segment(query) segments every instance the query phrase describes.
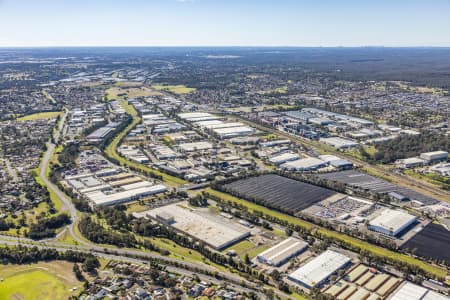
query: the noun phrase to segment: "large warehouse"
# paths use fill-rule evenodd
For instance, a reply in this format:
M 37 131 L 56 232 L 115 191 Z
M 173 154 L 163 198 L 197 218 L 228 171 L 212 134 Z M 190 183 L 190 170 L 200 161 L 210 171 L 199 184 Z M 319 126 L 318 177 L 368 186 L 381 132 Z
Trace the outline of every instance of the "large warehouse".
M 277 267 L 282 265 L 287 262 L 292 258 L 296 256 L 305 251 L 309 244 L 294 237 L 290 237 L 285 240 L 274 246 L 266 250 L 257 256 L 257 259 L 261 262 L 265 264 Z
M 281 167 L 290 171 L 311 171 L 319 169 L 327 166 L 329 164 L 317 158 L 311 157 L 308 158 L 306 158 L 293 161 L 287 162 L 281 165 Z
M 392 294 L 390 300 L 449 300 L 450 298 L 421 286 L 409 282 L 405 282 L 402 286 Z
M 160 193 L 167 191 L 167 187 L 161 184 L 156 184 L 156 185 L 140 187 L 130 189 L 124 186 L 124 191 L 113 193 L 105 193 L 101 191 L 97 191 L 84 194 L 94 205 L 99 206 L 105 206 L 114 205 L 131 201 L 136 200 L 140 198 Z
M 448 157 L 449 153 L 446 151 L 432 151 L 434 152 L 421 153 L 419 157 L 430 163 L 431 162 L 443 161 L 448 159 Z
M 416 217 L 405 212 L 399 211 L 400 210 L 385 209 L 381 214 L 369 222 L 369 229 L 377 232 L 394 237 L 399 235 L 405 229 L 417 221 Z
M 171 226 L 175 229 L 204 242 L 215 249 L 220 250 L 229 246 L 249 236 L 251 231 L 247 228 L 231 221 L 225 220 L 219 217 L 215 218 L 211 216 L 205 216 L 178 203 L 157 208 L 142 213 L 134 214 L 138 217 L 148 217 Z
M 328 280 L 330 276 L 334 274 L 339 270 L 347 267 L 351 263 L 351 259 L 344 255 L 331 250 L 327 250 L 320 255 L 298 269 L 289 275 L 288 279 L 294 282 L 304 286 L 309 289 L 320 286 Z
M 237 137 L 242 136 L 251 135 L 255 133 L 255 129 L 251 127 L 247 126 L 240 126 L 238 127 L 232 127 L 220 128 L 212 129 L 215 134 L 219 136 L 219 138 L 224 139 Z

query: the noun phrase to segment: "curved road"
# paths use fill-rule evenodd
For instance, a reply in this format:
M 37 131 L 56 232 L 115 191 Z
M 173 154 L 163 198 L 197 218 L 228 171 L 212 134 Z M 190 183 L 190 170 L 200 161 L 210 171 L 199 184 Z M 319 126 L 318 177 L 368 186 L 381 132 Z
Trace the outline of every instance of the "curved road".
M 157 259 L 167 262 L 171 264 L 175 263 L 182 264 L 190 268 L 218 274 L 223 278 L 223 282 L 228 281 L 233 283 L 238 286 L 240 291 L 250 291 L 247 287 L 242 287 L 242 283 L 257 292 L 261 286 L 230 272 L 224 272 L 210 265 L 200 262 L 196 263 L 170 258 L 156 253 L 146 252 L 138 250 L 107 247 L 102 247 L 88 241 L 81 239 L 74 231 L 74 227 L 77 223 L 77 211 L 69 198 L 53 183 L 46 177 L 46 171 L 53 153 L 60 138 L 64 125 L 65 120 L 67 116 L 67 112 L 65 112 L 53 134 L 54 144 L 51 140 L 47 144 L 47 150 L 42 158 L 39 171 L 39 175 L 46 186 L 50 190 L 62 201 L 62 210 L 69 212 L 72 222 L 63 230 L 56 237 L 37 241 L 31 239 L 7 236 L 0 235 L 0 242 L 5 245 L 9 245 L 14 246 L 21 245 L 30 247 L 35 246 L 42 248 L 52 248 L 61 251 L 73 250 L 83 252 L 89 252 L 99 256 L 118 260 L 146 262 L 129 256 L 137 256 L 152 259 Z M 68 229 L 72 237 L 79 245 L 73 246 L 55 241 Z M 192 272 L 177 267 L 178 272 L 192 274 Z

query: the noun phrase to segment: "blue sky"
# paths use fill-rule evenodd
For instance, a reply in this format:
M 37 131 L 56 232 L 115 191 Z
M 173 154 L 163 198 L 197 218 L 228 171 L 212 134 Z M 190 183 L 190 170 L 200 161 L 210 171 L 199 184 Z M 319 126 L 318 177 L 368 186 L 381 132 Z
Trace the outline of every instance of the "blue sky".
M 241 0 L 0 0 L 0 46 L 240 46 L 446 46 L 450 46 L 450 0 Z

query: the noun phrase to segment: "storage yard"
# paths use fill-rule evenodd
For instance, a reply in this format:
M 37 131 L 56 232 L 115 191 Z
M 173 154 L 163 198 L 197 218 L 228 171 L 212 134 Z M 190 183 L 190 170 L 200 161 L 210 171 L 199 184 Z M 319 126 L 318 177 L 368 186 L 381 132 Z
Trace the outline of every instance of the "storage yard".
M 147 217 L 170 226 L 177 230 L 202 241 L 216 250 L 221 250 L 250 236 L 250 229 L 227 219 L 210 215 L 206 216 L 196 211 L 195 209 L 188 207 L 187 203 L 178 203 L 139 213 L 135 213 L 135 217 Z
M 357 218 L 361 215 L 366 212 L 373 207 L 374 203 L 368 200 L 345 195 L 341 194 L 337 194 L 333 197 L 331 197 L 315 204 L 304 210 L 303 211 L 304 213 L 316 216 L 325 219 L 338 219 L 341 221 L 346 221 L 348 224 L 353 222 L 352 218 Z
M 249 200 L 255 199 L 262 204 L 273 208 L 296 213 L 313 204 L 323 200 L 336 194 L 334 191 L 295 180 L 277 175 L 273 174 L 269 174 L 240 180 L 224 185 L 223 189 L 236 193 Z
M 402 281 L 402 279 L 398 278 L 362 264 L 360 264 L 349 271 L 346 275 L 333 285 L 325 290 L 324 292 L 331 295 L 337 299 L 341 300 L 352 300 L 369 299 L 374 300 L 379 299 L 383 299 L 398 287 L 398 286 Z

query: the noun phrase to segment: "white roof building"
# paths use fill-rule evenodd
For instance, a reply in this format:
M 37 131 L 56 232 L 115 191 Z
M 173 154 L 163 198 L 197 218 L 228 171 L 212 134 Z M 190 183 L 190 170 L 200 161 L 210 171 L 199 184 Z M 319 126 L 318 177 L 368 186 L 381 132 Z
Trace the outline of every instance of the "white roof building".
M 270 265 L 279 266 L 285 263 L 292 258 L 296 256 L 302 252 L 308 247 L 308 243 L 293 237 L 290 237 L 276 245 L 266 250 L 258 255 L 257 258 L 260 262 Z
M 390 296 L 390 300 L 449 300 L 449 298 L 441 294 L 439 294 L 424 287 L 414 284 L 410 282 L 406 282 Z
M 307 158 L 306 158 L 287 162 L 281 165 L 282 168 L 293 171 L 309 171 L 318 169 L 324 167 L 328 165 L 328 163 L 317 158 L 311 157 Z
M 327 250 L 317 257 L 307 263 L 289 275 L 288 274 L 288 279 L 291 280 L 308 288 L 319 286 L 328 280 L 330 276 L 337 272 L 339 270 L 346 267 L 351 262 L 350 258 L 344 255 L 331 250 Z
M 220 128 L 212 129 L 213 132 L 218 135 L 221 139 L 237 137 L 240 136 L 251 135 L 255 133 L 255 129 L 251 127 L 247 126 L 241 126 L 237 127 L 232 127 Z
M 166 186 L 160 184 L 151 186 L 143 187 L 138 188 L 115 193 L 111 193 L 107 194 L 101 191 L 94 192 L 85 194 L 85 195 L 94 205 L 99 206 L 103 206 L 114 205 L 131 201 L 136 200 L 142 197 L 164 192 L 167 190 Z
M 402 211 L 389 209 L 385 209 L 381 214 L 369 222 L 369 229 L 391 236 L 396 236 L 409 226 L 415 222 L 418 219 L 414 216 Z
M 335 148 L 340 149 L 345 149 L 355 147 L 359 145 L 358 143 L 347 139 L 345 139 L 338 137 L 330 137 L 328 138 L 320 138 L 320 141 L 335 147 Z
M 206 142 L 207 141 L 202 141 L 200 142 L 195 142 L 189 143 L 179 144 L 179 148 L 183 151 L 186 152 L 199 151 L 212 149 L 213 147 L 212 143 Z
M 300 157 L 298 154 L 291 152 L 286 152 L 278 155 L 272 156 L 269 160 L 272 164 L 279 165 L 290 161 L 294 161 L 300 159 Z
M 445 160 L 448 158 L 449 153 L 446 151 L 432 151 L 434 152 L 430 152 L 422 153 L 420 154 L 420 158 L 430 162 L 430 161 Z

